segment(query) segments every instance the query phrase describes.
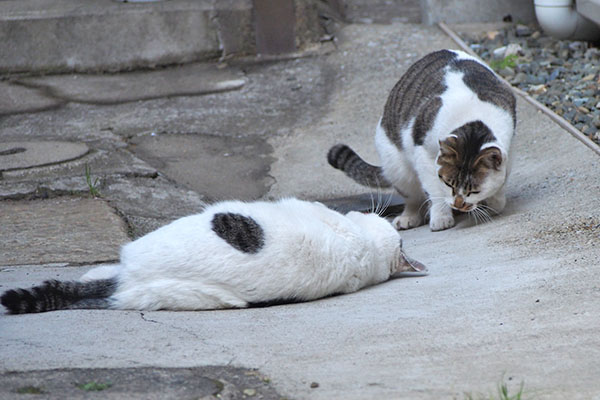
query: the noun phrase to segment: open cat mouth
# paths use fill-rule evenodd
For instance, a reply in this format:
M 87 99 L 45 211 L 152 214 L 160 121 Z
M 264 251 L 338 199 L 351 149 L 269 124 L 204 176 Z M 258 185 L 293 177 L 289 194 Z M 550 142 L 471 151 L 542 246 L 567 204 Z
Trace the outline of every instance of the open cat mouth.
M 465 204 L 461 207 L 457 207 L 453 205 L 450 205 L 451 208 L 458 211 L 462 212 L 467 213 L 474 210 L 476 207 L 476 205 L 470 204 Z

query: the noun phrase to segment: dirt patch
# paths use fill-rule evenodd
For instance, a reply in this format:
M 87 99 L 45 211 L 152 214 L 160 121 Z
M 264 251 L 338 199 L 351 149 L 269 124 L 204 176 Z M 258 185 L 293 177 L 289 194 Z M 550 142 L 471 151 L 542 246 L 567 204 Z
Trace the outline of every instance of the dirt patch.
M 12 398 L 29 397 L 26 395 L 41 395 L 46 399 L 87 399 L 91 398 L 106 399 L 181 399 L 185 398 L 196 399 L 209 399 L 216 398 L 233 400 L 254 397 L 262 399 L 282 399 L 270 385 L 270 379 L 256 370 L 228 367 L 168 368 L 151 368 L 79 369 L 63 369 L 22 372 L 7 372 L 0 375 L 0 398 Z

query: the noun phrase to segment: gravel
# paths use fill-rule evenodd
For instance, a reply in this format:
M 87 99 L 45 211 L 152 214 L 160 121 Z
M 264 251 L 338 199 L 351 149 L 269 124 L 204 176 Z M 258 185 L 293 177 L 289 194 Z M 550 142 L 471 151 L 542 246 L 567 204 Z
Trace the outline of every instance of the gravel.
M 594 141 L 600 146 L 600 50 L 591 43 L 582 41 L 558 40 L 544 34 L 537 25 L 511 24 L 502 28 L 477 34 L 459 33 L 472 49 L 496 71 L 513 85 L 526 92 L 561 116 Z

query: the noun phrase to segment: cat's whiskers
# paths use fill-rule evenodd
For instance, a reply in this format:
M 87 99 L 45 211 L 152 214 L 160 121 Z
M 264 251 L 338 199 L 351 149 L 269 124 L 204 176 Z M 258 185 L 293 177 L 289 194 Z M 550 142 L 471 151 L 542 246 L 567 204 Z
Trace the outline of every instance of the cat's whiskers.
M 486 208 L 481 207 L 481 204 L 479 204 L 468 213 L 469 215 L 474 217 L 476 224 L 482 223 L 486 223 L 491 222 L 492 219 L 488 212 L 484 209 Z
M 485 204 L 480 204 L 482 203 L 478 204 L 478 207 L 480 207 L 487 212 L 490 211 L 495 214 L 499 214 L 499 212 L 495 209 Z
M 393 199 L 393 193 L 388 193 L 386 200 L 384 202 L 380 203 L 380 207 L 381 206 L 377 212 L 377 215 L 382 216 L 383 214 L 387 209 L 390 205 Z
M 372 192 L 370 192 L 371 202 L 371 208 L 372 212 L 379 216 L 381 216 L 388 208 L 392 201 L 393 193 L 388 194 L 388 196 L 385 202 L 382 201 L 383 188 L 381 186 L 378 178 L 375 177 L 376 182 L 377 196 L 377 200 L 376 202 Z

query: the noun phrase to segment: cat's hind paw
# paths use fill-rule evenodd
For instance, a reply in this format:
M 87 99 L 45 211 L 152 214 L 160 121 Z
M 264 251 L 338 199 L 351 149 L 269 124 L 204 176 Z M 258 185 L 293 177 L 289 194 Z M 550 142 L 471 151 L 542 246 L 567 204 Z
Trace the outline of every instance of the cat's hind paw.
M 405 230 L 417 227 L 422 225 L 422 219 L 420 215 L 399 215 L 392 221 L 392 225 L 398 230 Z
M 439 231 L 447 229 L 452 227 L 456 224 L 452 215 L 442 215 L 431 219 L 429 224 L 431 231 Z

